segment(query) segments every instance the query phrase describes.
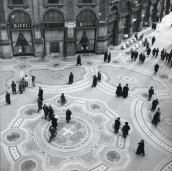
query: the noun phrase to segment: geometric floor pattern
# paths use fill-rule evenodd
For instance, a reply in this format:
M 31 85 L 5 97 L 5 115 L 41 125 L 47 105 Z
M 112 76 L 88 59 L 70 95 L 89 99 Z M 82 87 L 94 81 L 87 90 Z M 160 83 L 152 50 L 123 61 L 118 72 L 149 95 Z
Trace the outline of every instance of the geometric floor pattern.
M 29 56 L 25 57 L 18 57 L 8 60 L 0 60 L 0 77 L 1 131 L 1 170 L 4 171 L 112 171 L 172 171 L 172 67 L 165 61 L 160 61 L 160 56 L 157 58 L 147 57 L 144 64 L 140 64 L 138 61 L 132 61 L 128 52 L 131 47 L 122 51 L 119 46 L 109 48 L 112 54 L 112 61 L 109 63 L 103 63 L 103 55 L 87 54 L 82 54 L 82 66 L 75 66 L 76 62 L 76 57 L 58 58 L 46 57 L 44 61 L 41 59 Z M 152 36 L 156 36 L 156 41 L 153 47 L 165 48 L 169 52 L 172 48 L 172 44 L 169 38 L 172 40 L 172 27 L 169 26 L 172 21 L 172 14 L 169 14 L 159 23 L 156 31 L 151 31 L 150 28 L 142 30 L 149 40 Z M 43 118 L 43 111 L 37 114 L 37 102 L 36 102 L 39 85 L 44 91 L 44 99 L 43 103 L 49 104 L 53 107 L 55 114 L 59 116 L 57 131 L 57 136 L 48 144 L 50 123 Z M 11 105 L 6 105 L 4 97 L 6 90 L 11 91 L 10 84 L 13 79 L 17 84 L 17 88 L 20 80 L 26 73 L 29 78 L 29 86 L 24 92 L 24 94 L 11 95 Z M 115 135 L 113 129 L 114 121 L 117 117 L 121 117 L 121 128 L 127 120 L 130 126 L 129 136 L 124 140 L 120 127 L 119 133 Z M 152 100 L 159 99 L 158 107 L 161 109 L 161 121 L 156 127 L 152 125 L 151 121 L 155 112 L 150 111 Z M 115 94 L 116 88 L 120 82 L 124 86 L 129 83 L 130 92 L 127 99 L 117 98 Z M 142 139 L 145 141 L 145 156 L 140 156 L 135 154 L 138 142 Z M 99 70 L 102 75 L 102 80 L 98 84 L 96 88 L 91 88 L 93 75 L 97 74 Z M 69 108 L 72 112 L 72 117 L 70 122 L 66 124 L 65 117 L 65 111 Z M 151 101 L 148 101 L 148 89 L 153 85 L 155 92 Z M 65 94 L 67 101 L 62 107 L 59 101 L 61 93 Z M 68 78 L 70 72 L 74 73 L 74 83 L 69 85 Z M 32 87 L 30 80 L 31 75 L 36 76 L 36 87 Z M 160 65 L 159 72 L 154 76 L 154 66 L 157 62 Z M 145 47 L 139 47 L 138 52 L 145 52 Z

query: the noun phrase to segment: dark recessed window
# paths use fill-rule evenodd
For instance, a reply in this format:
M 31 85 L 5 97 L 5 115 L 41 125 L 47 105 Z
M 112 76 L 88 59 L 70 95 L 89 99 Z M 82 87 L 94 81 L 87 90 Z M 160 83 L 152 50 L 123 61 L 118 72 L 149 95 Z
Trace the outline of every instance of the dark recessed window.
M 18 4 L 16 5 L 20 4 L 23 4 L 23 0 L 13 0 L 13 4 Z
M 82 0 L 82 3 L 92 3 L 92 0 Z
M 48 0 L 48 3 L 59 3 L 59 0 Z

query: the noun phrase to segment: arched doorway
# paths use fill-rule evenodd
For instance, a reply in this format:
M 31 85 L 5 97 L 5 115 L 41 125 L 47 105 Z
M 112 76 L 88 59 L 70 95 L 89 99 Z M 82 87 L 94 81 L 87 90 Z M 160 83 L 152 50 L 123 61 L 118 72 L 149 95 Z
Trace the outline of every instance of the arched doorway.
M 64 17 L 62 13 L 58 11 L 54 10 L 49 10 L 51 11 L 46 12 L 43 18 L 43 22 L 44 38 L 44 43 L 45 51 L 46 55 L 56 55 L 63 54 L 64 48 L 64 34 L 65 36 L 64 29 L 65 31 Z
M 118 21 L 117 23 L 118 19 L 118 8 L 115 6 L 113 7 L 112 8 L 109 15 L 108 24 L 108 45 L 112 44 L 115 45 L 116 36 L 116 32 Z
M 32 55 L 33 55 L 33 44 L 32 29 L 32 25 L 30 17 L 28 14 L 20 10 L 17 10 L 10 14 L 9 18 L 10 30 L 11 39 L 12 43 L 13 55 L 15 56 Z
M 130 17 L 129 13 L 131 10 L 131 3 L 128 1 L 127 1 L 124 6 L 124 11 L 123 24 L 122 28 L 123 30 L 123 34 L 128 34 L 129 32 L 129 20 L 131 16 Z
M 76 22 L 76 53 L 90 53 L 95 52 L 95 47 L 96 29 L 96 23 L 97 21 L 96 16 L 94 12 L 90 10 L 83 10 L 77 15 Z

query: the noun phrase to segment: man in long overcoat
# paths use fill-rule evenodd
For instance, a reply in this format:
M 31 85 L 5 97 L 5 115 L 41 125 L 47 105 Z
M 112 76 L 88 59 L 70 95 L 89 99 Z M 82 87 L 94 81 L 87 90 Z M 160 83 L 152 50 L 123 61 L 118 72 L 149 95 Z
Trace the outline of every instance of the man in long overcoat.
M 158 110 L 153 117 L 152 121 L 152 125 L 153 123 L 156 127 L 159 121 L 160 123 L 160 112 Z
M 145 155 L 144 144 L 144 140 L 140 140 L 142 141 L 138 143 L 138 147 L 136 153 L 137 154 L 142 154 L 144 156 Z
M 122 88 L 120 83 L 117 87 L 116 93 L 117 97 L 121 96 L 122 94 Z
M 120 121 L 120 117 L 118 117 L 115 121 L 114 128 L 114 132 L 117 133 L 118 133 L 118 130 L 119 132 L 121 122 Z
M 159 66 L 157 63 L 154 67 L 155 74 L 154 72 L 155 75 L 158 71 L 159 67 Z
M 68 109 L 66 111 L 66 120 L 68 124 L 71 119 L 71 116 L 72 112 Z
M 76 66 L 79 65 L 83 65 L 81 63 L 81 59 L 80 54 L 77 58 L 77 61 Z
M 7 104 L 11 104 L 10 94 L 7 92 L 6 93 L 6 97 L 5 95 L 6 101 Z
M 101 74 L 98 70 L 97 82 L 98 80 L 100 83 L 101 79 Z
M 153 46 L 156 39 L 154 35 L 152 38 L 152 46 Z
M 47 119 L 48 113 L 49 110 L 47 105 L 45 104 L 44 103 L 43 107 L 45 119 Z
M 111 60 L 111 52 L 109 52 L 108 57 L 108 64 Z
M 129 127 L 128 122 L 125 122 L 125 124 L 122 129 L 124 139 L 125 138 L 126 138 L 130 129 L 130 125 Z
M 73 82 L 73 80 L 74 76 L 72 72 L 71 72 L 69 76 L 69 83 L 67 84 L 72 84 Z
M 149 96 L 149 100 L 148 98 L 149 102 L 152 97 L 153 94 L 154 96 L 154 92 L 153 87 L 151 87 L 148 92 Z
M 39 87 L 39 90 L 38 95 L 41 101 L 43 101 L 43 91 L 41 87 Z
M 128 90 L 129 92 L 128 84 L 125 84 L 127 85 L 123 87 L 123 93 L 122 91 L 123 97 L 123 98 L 127 98 L 128 96 Z
M 96 87 L 97 85 L 97 78 L 95 74 L 93 77 L 93 80 L 92 87 Z
M 41 109 L 42 111 L 42 102 L 38 96 L 38 109 L 37 114 Z
M 21 95 L 23 93 L 22 82 L 20 80 L 19 86 L 19 90 Z
M 12 90 L 12 94 L 16 94 L 16 85 L 13 80 L 11 86 Z
M 153 99 L 151 111 L 154 111 L 156 108 L 159 102 L 158 103 L 158 99 L 154 100 Z

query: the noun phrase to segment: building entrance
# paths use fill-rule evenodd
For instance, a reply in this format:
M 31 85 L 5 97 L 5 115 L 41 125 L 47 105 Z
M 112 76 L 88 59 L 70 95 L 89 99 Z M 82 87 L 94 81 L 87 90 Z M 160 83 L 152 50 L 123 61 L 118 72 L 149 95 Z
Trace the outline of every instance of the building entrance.
M 84 10 L 79 13 L 77 17 L 76 28 L 76 53 L 91 53 L 95 52 L 95 47 L 96 29 L 96 17 L 94 13 L 90 10 Z
M 14 56 L 18 56 L 33 55 L 33 43 L 32 34 L 31 21 L 29 15 L 25 13 L 22 11 L 16 11 L 12 14 L 11 14 L 9 19 L 10 25 L 10 33 L 12 45 L 13 53 Z

